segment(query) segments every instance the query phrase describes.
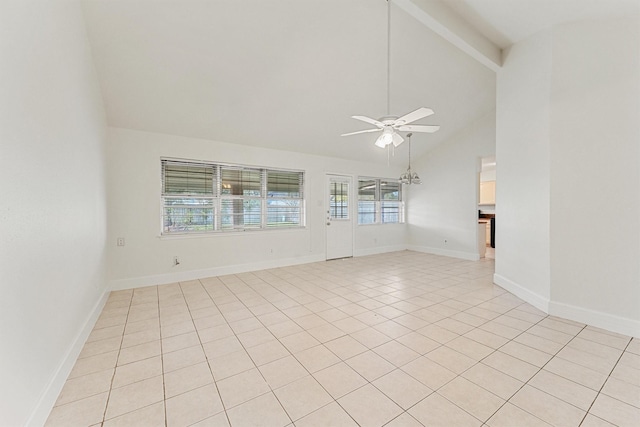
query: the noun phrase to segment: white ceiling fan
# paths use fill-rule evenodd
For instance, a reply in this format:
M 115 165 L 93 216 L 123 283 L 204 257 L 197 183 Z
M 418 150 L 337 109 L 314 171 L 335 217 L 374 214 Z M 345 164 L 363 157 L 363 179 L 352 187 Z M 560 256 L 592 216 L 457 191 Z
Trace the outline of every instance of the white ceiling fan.
M 381 118 L 376 120 L 365 116 L 352 116 L 352 118 L 377 126 L 377 128 L 358 131 L 343 134 L 340 136 L 346 136 L 364 133 L 377 132 L 382 131 L 381 135 L 376 139 L 375 145 L 379 147 L 384 148 L 392 144 L 395 148 L 405 140 L 398 132 L 423 132 L 432 133 L 437 131 L 440 127 L 436 125 L 411 125 L 411 123 L 434 114 L 433 109 L 422 107 L 401 117 L 390 115 L 390 78 L 391 30 L 391 0 L 387 0 L 387 9 L 388 13 L 387 32 L 387 116 Z

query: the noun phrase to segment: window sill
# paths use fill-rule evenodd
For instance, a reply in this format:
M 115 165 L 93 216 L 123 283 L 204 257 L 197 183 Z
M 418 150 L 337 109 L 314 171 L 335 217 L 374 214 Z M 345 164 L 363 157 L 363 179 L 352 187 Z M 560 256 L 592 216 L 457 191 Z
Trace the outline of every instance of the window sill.
M 241 235 L 266 233 L 270 234 L 276 232 L 280 233 L 283 232 L 298 232 L 307 230 L 307 226 L 302 226 L 300 227 L 296 227 L 257 229 L 246 229 L 230 230 L 210 232 L 195 232 L 175 233 L 161 234 L 156 236 L 162 240 L 175 240 L 197 238 L 203 238 L 223 236 L 237 236 Z

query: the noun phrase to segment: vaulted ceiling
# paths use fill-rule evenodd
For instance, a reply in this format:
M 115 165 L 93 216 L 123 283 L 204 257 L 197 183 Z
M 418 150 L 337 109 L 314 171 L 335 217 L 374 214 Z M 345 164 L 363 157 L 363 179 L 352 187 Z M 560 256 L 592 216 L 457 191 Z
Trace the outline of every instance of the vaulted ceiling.
M 378 118 L 387 114 L 387 0 L 85 0 L 83 4 L 86 24 L 110 126 L 381 163 L 387 163 L 387 152 L 372 145 L 377 134 L 340 137 L 342 133 L 369 128 L 367 124 L 349 118 L 354 114 Z M 417 156 L 443 142 L 478 119 L 495 112 L 495 71 L 452 44 L 409 9 L 415 5 L 425 8 L 438 4 L 478 33 L 496 52 L 525 35 L 512 25 L 521 15 L 535 9 L 536 4 L 556 2 L 552 0 L 396 0 L 391 5 L 391 114 L 400 116 L 422 106 L 433 108 L 435 114 L 416 123 L 441 125 L 441 130 L 434 134 L 413 134 L 411 151 Z M 548 24 L 551 19 L 542 17 L 527 32 Z M 608 0 L 562 0 L 574 4 Z M 624 3 L 633 0 L 609 0 Z

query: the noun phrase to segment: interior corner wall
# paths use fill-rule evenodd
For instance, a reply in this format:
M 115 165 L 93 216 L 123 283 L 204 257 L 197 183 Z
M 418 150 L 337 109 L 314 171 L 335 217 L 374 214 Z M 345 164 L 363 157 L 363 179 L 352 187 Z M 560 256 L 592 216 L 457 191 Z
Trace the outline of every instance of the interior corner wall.
M 551 313 L 570 316 L 580 321 L 631 335 L 640 336 L 640 15 L 614 19 L 584 21 L 556 26 L 553 33 L 553 70 L 551 102 Z
M 0 426 L 43 425 L 105 299 L 106 186 L 104 145 L 106 136 L 105 117 L 79 2 L 73 1 L 0 1 L 0 56 L 3 62 L 0 77 L 0 181 L 3 187 L 0 202 L 0 335 Z
M 478 243 L 478 214 L 480 158 L 495 155 L 496 125 L 494 114 L 490 114 L 472 123 L 454 136 L 412 163 L 412 167 L 421 177 L 422 185 L 405 186 L 407 197 L 407 216 L 409 249 L 464 259 L 479 260 Z
M 108 252 L 109 280 L 112 290 L 159 284 L 225 274 L 325 260 L 326 186 L 325 173 L 338 173 L 352 176 L 354 180 L 354 197 L 357 197 L 357 176 L 391 178 L 400 175 L 402 167 L 391 167 L 333 158 L 170 135 L 115 128 L 109 128 L 108 161 Z M 160 161 L 163 157 L 286 169 L 303 170 L 305 175 L 306 226 L 300 229 L 287 229 L 221 233 L 189 236 L 161 236 L 161 172 Z M 355 202 L 351 211 L 354 216 L 354 256 L 405 249 L 405 224 L 359 226 L 355 225 Z M 116 246 L 117 237 L 125 238 L 125 246 Z M 174 255 L 180 258 L 180 265 L 173 266 Z
M 504 55 L 502 69 L 497 73 L 496 142 L 496 257 L 494 281 L 542 310 L 547 311 L 550 297 L 550 135 L 550 109 L 549 100 L 551 88 L 552 58 L 552 35 L 550 30 L 535 35 L 511 47 Z

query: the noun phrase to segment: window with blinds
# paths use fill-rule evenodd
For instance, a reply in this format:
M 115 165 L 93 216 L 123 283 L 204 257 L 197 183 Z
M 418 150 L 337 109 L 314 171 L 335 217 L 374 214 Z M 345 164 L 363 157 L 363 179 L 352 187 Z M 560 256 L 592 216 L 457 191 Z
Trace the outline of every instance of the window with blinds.
M 365 178 L 361 177 L 358 181 L 358 225 L 375 224 L 404 223 L 404 216 L 402 198 L 402 187 L 397 181 L 393 180 L 378 178 Z
M 169 160 L 162 160 L 162 233 L 166 234 L 253 230 L 282 227 L 304 227 L 304 172 L 277 170 L 230 165 Z

